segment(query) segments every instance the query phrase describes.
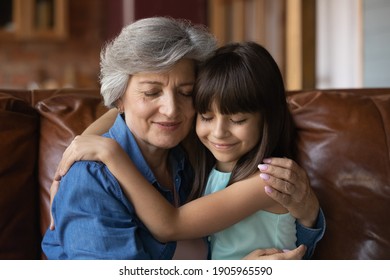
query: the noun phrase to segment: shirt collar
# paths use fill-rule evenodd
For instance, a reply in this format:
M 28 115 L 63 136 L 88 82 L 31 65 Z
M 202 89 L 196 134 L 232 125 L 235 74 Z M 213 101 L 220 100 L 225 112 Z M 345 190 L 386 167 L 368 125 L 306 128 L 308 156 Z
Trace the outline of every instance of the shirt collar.
M 141 173 L 147 180 L 153 184 L 157 181 L 153 173 L 148 164 L 145 160 L 139 147 L 134 137 L 123 118 L 121 115 L 118 115 L 115 122 L 109 131 L 106 136 L 116 140 L 121 147 L 122 147 L 132 160 L 138 169 Z M 177 147 L 172 148 L 169 154 L 169 159 L 174 169 L 174 174 L 184 169 L 185 165 L 186 156 L 184 150 L 179 146 L 175 146 Z

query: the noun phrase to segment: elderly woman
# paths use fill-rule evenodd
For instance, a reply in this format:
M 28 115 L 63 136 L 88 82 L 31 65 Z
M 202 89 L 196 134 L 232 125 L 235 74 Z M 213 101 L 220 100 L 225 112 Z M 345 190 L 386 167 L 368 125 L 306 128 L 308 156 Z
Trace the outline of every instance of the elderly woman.
M 191 133 L 195 113 L 192 102 L 192 93 L 197 71 L 197 65 L 213 54 L 217 44 L 214 37 L 203 28 L 183 21 L 157 17 L 140 20 L 124 28 L 118 37 L 106 46 L 101 55 L 101 91 L 106 106 L 118 108 L 120 112 L 111 128 L 102 139 L 110 138 L 116 141 L 127 154 L 144 177 L 171 203 L 178 206 L 193 198 L 191 194 L 198 193 L 192 189 L 193 172 L 188 154 L 181 142 Z M 42 244 L 43 251 L 49 259 L 207 259 L 207 245 L 204 239 L 159 243 L 138 218 L 132 205 L 126 198 L 117 179 L 113 176 L 104 163 L 95 161 L 77 161 L 61 180 L 61 185 L 53 202 L 52 211 L 56 227 L 46 232 Z M 298 243 L 305 243 L 311 253 L 324 232 L 325 222 L 316 197 L 311 190 L 305 172 L 293 162 L 285 159 L 273 159 L 268 165 L 269 185 L 275 188 L 269 195 L 279 201 L 298 219 L 297 228 Z M 303 256 L 305 249 L 299 246 L 296 250 L 285 253 L 273 249 L 254 251 L 248 258 L 298 259 Z M 81 147 L 92 147 L 86 142 L 90 141 L 94 144 L 105 142 L 92 137 L 82 141 Z M 65 166 L 74 160 L 83 159 L 82 152 L 65 159 Z M 110 154 L 110 146 L 105 149 L 96 149 L 101 159 Z M 282 194 L 282 189 L 289 191 Z

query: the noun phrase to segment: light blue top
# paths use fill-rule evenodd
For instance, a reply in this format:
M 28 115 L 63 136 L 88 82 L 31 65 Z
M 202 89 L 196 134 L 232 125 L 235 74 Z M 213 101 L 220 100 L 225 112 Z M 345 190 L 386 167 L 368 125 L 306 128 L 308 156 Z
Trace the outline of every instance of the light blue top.
M 241 259 L 251 252 L 256 249 L 265 248 L 292 249 L 296 247 L 296 229 L 295 218 L 288 213 L 284 214 L 276 214 L 265 211 L 259 211 L 228 228 L 210 236 L 211 250 L 211 259 L 230 259 L 234 260 Z M 205 191 L 205 195 L 216 192 L 223 189 L 227 186 L 231 173 L 226 173 L 213 169 L 210 173 Z

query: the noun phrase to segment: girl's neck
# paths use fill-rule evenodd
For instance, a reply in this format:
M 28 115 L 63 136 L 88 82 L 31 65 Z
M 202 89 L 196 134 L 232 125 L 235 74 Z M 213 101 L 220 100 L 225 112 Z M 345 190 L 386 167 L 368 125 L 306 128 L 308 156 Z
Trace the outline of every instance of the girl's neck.
M 215 166 L 218 171 L 229 173 L 232 172 L 233 169 L 236 163 L 237 162 L 224 162 L 216 161 L 216 165 Z

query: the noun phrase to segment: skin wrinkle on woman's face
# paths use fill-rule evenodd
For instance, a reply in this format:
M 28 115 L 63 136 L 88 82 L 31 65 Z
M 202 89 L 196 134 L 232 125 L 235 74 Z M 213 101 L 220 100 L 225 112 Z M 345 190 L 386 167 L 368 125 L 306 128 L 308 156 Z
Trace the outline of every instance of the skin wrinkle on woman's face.
M 193 61 L 188 59 L 182 59 L 168 71 L 159 73 L 144 72 L 135 74 L 130 78 L 125 94 L 121 99 L 125 114 L 126 124 L 134 135 L 137 142 L 143 152 L 159 149 L 169 149 L 179 144 L 188 134 L 192 126 L 195 113 L 192 101 L 192 94 L 195 81 L 195 65 Z

